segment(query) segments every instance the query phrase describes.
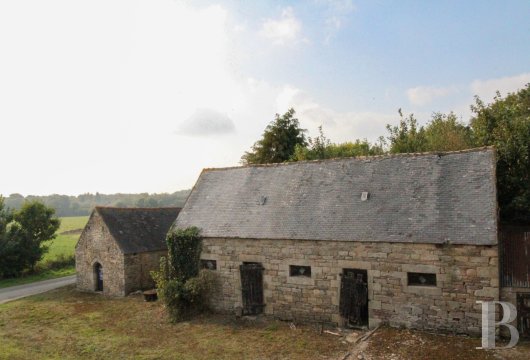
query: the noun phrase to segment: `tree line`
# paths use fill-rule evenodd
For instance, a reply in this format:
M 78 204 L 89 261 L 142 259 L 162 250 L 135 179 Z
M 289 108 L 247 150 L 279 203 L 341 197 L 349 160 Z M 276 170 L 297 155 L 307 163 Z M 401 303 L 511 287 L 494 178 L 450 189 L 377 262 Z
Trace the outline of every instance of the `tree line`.
M 241 159 L 242 164 L 258 164 L 321 159 L 402 153 L 454 151 L 485 146 L 495 146 L 497 153 L 497 188 L 501 222 L 530 224 L 530 83 L 522 89 L 503 97 L 498 92 L 492 103 L 485 104 L 479 97 L 475 97 L 475 103 L 470 106 L 473 114 L 468 124 L 460 121 L 454 113 L 434 113 L 425 125 L 420 125 L 413 114 L 405 116 L 399 109 L 400 120 L 398 125 L 386 125 L 387 134 L 374 143 L 359 139 L 342 143 L 334 143 L 328 140 L 319 126 L 319 135 L 313 138 L 305 136 L 306 130 L 301 128 L 294 109 L 290 109 L 283 115 L 276 114 L 275 118 L 266 128 L 262 136 Z
M 87 193 L 75 196 L 60 195 L 56 194 L 45 196 L 24 196 L 20 194 L 12 194 L 4 199 L 5 207 L 12 209 L 21 209 L 24 203 L 28 201 L 30 202 L 37 201 L 55 209 L 56 215 L 60 217 L 73 216 L 85 216 L 89 215 L 95 206 L 135 207 L 147 207 L 151 208 L 158 207 L 182 207 L 190 191 L 188 190 L 183 190 L 172 193 L 148 194 L 149 193 L 129 194 L 113 194 Z

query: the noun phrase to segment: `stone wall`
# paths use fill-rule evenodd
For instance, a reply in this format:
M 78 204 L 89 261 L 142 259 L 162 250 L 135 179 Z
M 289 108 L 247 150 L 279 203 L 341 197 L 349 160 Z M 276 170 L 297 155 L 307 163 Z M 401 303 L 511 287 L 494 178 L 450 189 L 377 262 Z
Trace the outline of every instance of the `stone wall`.
M 476 301 L 499 300 L 498 255 L 497 246 L 415 244 L 406 243 L 272 240 L 205 238 L 201 258 L 216 260 L 222 287 L 213 300 L 216 310 L 231 312 L 242 306 L 239 266 L 242 262 L 261 262 L 264 267 L 264 279 L 265 313 L 282 319 L 309 322 L 343 323 L 338 310 L 339 301 L 340 275 L 344 268 L 365 269 L 368 275 L 369 325 L 372 329 L 382 322 L 394 326 L 480 335 L 481 306 Z M 407 282 L 407 272 L 424 272 L 436 274 L 437 286 L 409 286 Z M 289 277 L 289 265 L 311 265 L 311 277 Z
M 167 257 L 167 251 L 158 251 L 156 252 L 149 252 L 125 255 L 125 293 L 129 293 L 138 290 L 152 289 L 155 285 L 149 271 L 155 271 L 159 270 L 160 259 L 163 255 Z
M 124 279 L 124 259 L 121 251 L 112 237 L 107 227 L 97 212 L 93 212 L 79 240 L 75 251 L 76 259 L 77 289 L 85 291 L 95 291 L 96 287 L 96 276 L 94 266 L 97 262 L 102 265 L 103 275 L 103 294 L 114 296 L 121 296 L 125 295 Z

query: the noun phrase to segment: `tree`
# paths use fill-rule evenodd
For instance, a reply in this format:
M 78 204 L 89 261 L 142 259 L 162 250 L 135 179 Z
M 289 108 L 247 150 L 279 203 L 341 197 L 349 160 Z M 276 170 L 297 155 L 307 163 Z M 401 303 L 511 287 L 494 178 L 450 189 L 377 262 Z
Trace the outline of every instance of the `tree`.
M 23 230 L 23 240 L 21 239 L 25 244 L 25 255 L 24 257 L 27 267 L 33 269 L 36 264 L 48 250 L 48 247 L 43 244 L 47 241 L 52 240 L 56 237 L 56 232 L 60 225 L 60 220 L 55 215 L 55 210 L 37 201 L 24 203 L 21 209 L 15 213 L 14 220 L 18 222 Z
M 431 120 L 426 126 L 424 130 L 425 142 L 425 151 L 456 151 L 474 147 L 472 129 L 461 122 L 459 122 L 455 114 L 451 112 L 447 115 L 442 113 L 434 113 Z
M 49 248 L 44 243 L 55 238 L 55 234 L 60 225 L 60 221 L 55 215 L 54 209 L 50 208 L 39 202 L 25 202 L 20 210 L 15 212 L 5 210 L 2 198 L 0 204 L 0 277 L 10 277 L 18 275 L 27 269 L 34 269 L 35 265 L 42 257 Z
M 408 153 L 425 152 L 448 151 L 455 151 L 474 147 L 473 136 L 471 128 L 458 121 L 456 115 L 452 112 L 448 114 L 438 113 L 434 113 L 430 121 L 424 126 L 420 126 L 412 113 L 405 119 L 400 108 L 399 113 L 401 118 L 399 126 L 387 125 L 389 149 L 390 153 Z
M 471 124 L 476 146 L 485 146 L 494 145 L 497 151 L 497 168 L 498 198 L 501 220 L 512 223 L 530 223 L 530 84 L 527 84 L 524 88 L 516 93 L 511 93 L 503 98 L 498 92 L 492 103 L 487 105 L 479 98 L 475 97 L 475 103 L 471 108 L 475 115 L 471 120 Z
M 252 147 L 251 151 L 247 152 L 242 156 L 241 161 L 244 164 L 255 164 L 276 163 L 288 161 L 294 154 L 296 145 L 306 146 L 307 144 L 304 134 L 306 130 L 300 128 L 298 119 L 294 117 L 296 111 L 291 108 L 283 115 L 275 114 L 275 120 L 266 127 L 261 139 L 256 142 Z
M 293 161 L 324 159 L 362 156 L 377 155 L 384 153 L 382 146 L 370 144 L 366 139 L 362 141 L 358 139 L 353 142 L 348 142 L 336 144 L 331 142 L 324 134 L 321 126 L 319 126 L 319 136 L 314 138 L 308 137 L 308 146 L 296 145 L 295 152 L 291 159 Z
M 401 120 L 398 126 L 391 126 L 389 123 L 386 127 L 389 133 L 387 137 L 390 147 L 389 151 L 392 153 L 409 153 L 422 152 L 426 151 L 426 144 L 425 131 L 423 127 L 418 125 L 417 121 L 412 114 L 405 118 L 399 108 L 399 112 Z

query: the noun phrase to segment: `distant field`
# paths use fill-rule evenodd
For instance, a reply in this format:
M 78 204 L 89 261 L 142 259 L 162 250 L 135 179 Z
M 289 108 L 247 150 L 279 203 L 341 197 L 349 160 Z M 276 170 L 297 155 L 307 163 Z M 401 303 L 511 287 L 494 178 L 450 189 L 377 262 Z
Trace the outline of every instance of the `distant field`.
M 78 216 L 76 217 L 62 217 L 61 220 L 61 226 L 58 232 L 59 234 L 67 231 L 78 230 L 82 230 L 85 226 L 87 222 L 89 217 L 87 216 Z
M 65 217 L 61 218 L 61 226 L 58 232 L 57 238 L 52 241 L 49 251 L 42 261 L 45 261 L 57 258 L 58 256 L 62 254 L 66 256 L 73 255 L 74 253 L 75 246 L 83 229 L 88 221 L 88 216 L 83 216 L 79 217 Z

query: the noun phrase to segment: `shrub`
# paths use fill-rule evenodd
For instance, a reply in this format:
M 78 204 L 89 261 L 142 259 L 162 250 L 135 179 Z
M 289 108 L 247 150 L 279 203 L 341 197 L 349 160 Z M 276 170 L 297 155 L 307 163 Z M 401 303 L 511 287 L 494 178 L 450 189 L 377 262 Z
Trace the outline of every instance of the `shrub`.
M 160 271 L 150 273 L 156 284 L 158 295 L 165 304 L 172 322 L 176 322 L 188 319 L 208 309 L 210 295 L 217 283 L 217 278 L 214 273 L 208 270 L 199 270 L 199 264 L 202 242 L 199 229 L 193 227 L 185 229 L 178 229 L 169 233 L 167 237 L 168 249 L 168 258 L 162 258 L 160 264 Z
M 62 269 L 65 268 L 75 266 L 75 256 L 74 254 L 68 255 L 64 254 L 60 254 L 54 259 L 47 260 L 44 264 L 44 268 L 54 270 Z

